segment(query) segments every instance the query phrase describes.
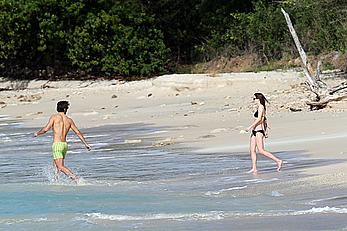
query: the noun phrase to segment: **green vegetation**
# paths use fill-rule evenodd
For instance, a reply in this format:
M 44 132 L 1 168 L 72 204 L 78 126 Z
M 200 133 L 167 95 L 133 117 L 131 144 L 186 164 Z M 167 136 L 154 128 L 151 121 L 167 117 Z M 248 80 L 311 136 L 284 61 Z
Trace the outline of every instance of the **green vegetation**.
M 109 1 L 105 0 L 93 1 L 78 0 L 74 1 L 42 0 L 2 0 L 0 4 L 0 57 L 3 76 L 13 76 L 18 78 L 39 77 L 35 70 L 47 70 L 39 73 L 44 79 L 71 71 L 80 71 L 84 73 L 107 76 L 151 75 L 164 71 L 168 58 L 169 50 L 164 43 L 162 32 L 154 27 L 154 18 L 146 13 L 144 8 L 135 1 Z
M 213 56 L 224 55 L 231 56 L 239 54 L 254 53 L 258 55 L 265 63 L 283 58 L 297 56 L 297 52 L 280 9 L 282 7 L 290 14 L 302 45 L 309 55 L 317 55 L 325 52 L 338 51 L 345 52 L 347 47 L 347 2 L 341 1 L 310 0 L 277 2 L 271 3 L 264 3 L 264 1 L 258 1 L 254 2 L 254 8 L 252 12 L 232 12 L 227 18 L 228 29 L 224 31 L 219 31 L 213 34 L 209 40 L 200 46 L 201 51 L 213 50 Z
M 277 60 L 297 57 L 297 53 L 280 10 L 282 6 L 290 15 L 303 46 L 309 55 L 318 55 L 336 51 L 345 53 L 347 48 L 347 2 L 340 0 L 289 0 L 285 1 L 237 0 L 129 0 L 125 1 L 115 0 L 81 0 L 69 1 L 47 0 L 0 0 L 0 76 L 25 79 L 32 78 L 58 78 L 64 76 L 79 78 L 86 78 L 91 75 L 97 76 L 126 78 L 130 76 L 151 76 L 167 72 L 175 72 L 190 64 L 209 61 L 218 57 L 233 57 L 251 54 L 256 55 L 262 64 L 268 67 Z

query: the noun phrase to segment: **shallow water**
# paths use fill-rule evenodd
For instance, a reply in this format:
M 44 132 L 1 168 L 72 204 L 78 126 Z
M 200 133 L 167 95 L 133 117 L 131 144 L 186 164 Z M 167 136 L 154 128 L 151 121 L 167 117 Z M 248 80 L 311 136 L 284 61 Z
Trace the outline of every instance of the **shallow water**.
M 234 230 L 240 230 L 240 224 L 263 220 L 268 224 L 271 217 L 284 221 L 289 221 L 288 217 L 301 217 L 330 216 L 332 221 L 347 213 L 347 198 L 344 190 L 321 189 L 315 193 L 309 192 L 289 192 L 284 188 L 295 184 L 295 180 L 305 177 L 301 170 L 311 167 L 335 163 L 337 160 L 327 160 L 311 159 L 304 151 L 280 152 L 275 153 L 286 161 L 284 172 L 277 173 L 273 162 L 263 158 L 258 161 L 260 171 L 257 176 L 244 173 L 249 169 L 250 161 L 248 153 L 230 153 L 218 154 L 214 153 L 198 154 L 185 148 L 170 149 L 166 147 L 154 147 L 153 142 L 164 136 L 167 129 L 144 124 L 114 125 L 82 130 L 93 147 L 91 152 L 86 152 L 76 136 L 69 135 L 69 151 L 65 164 L 81 177 L 81 182 L 75 184 L 62 175 L 55 182 L 52 164 L 51 143 L 52 133 L 35 139 L 32 135 L 35 129 L 25 128 L 19 121 L 13 120 L 5 116 L 0 116 L 0 142 L 1 146 L 0 157 L 0 230 L 55 230 L 59 229 L 78 230 L 212 230 L 232 230 L 235 223 Z M 338 227 L 329 226 L 329 222 L 317 222 L 313 223 L 316 230 L 346 228 L 347 224 L 340 221 Z M 124 140 L 142 140 L 137 143 L 125 143 Z

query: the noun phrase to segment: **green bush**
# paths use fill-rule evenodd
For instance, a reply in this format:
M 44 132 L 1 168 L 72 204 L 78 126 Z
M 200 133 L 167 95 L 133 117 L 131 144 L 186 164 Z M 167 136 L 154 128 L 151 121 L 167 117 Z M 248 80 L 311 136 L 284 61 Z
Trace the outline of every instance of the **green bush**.
M 347 8 L 347 1 L 332 0 L 330 1 L 318 0 L 303 0 L 301 1 L 294 1 L 286 7 L 289 9 L 287 10 L 295 24 L 294 26 L 305 49 L 309 53 L 316 55 L 326 52 L 333 51 L 340 51 L 344 52 L 346 49 L 347 16 L 346 12 Z
M 34 22 L 33 17 L 33 13 L 36 9 L 36 4 L 29 4 L 25 5 L 23 1 L 9 0 L 7 1 L 0 1 L 0 58 L 2 62 L 7 61 L 7 63 L 16 63 L 18 59 L 22 62 L 27 60 L 33 59 L 35 55 L 35 44 L 33 44 L 36 34 Z
M 346 14 L 343 10 L 343 6 L 347 9 L 347 3 L 341 3 L 337 4 L 341 9 L 331 8 L 335 3 L 327 1 L 306 0 L 302 1 L 287 1 L 280 3 L 277 2 L 271 3 L 259 0 L 254 2 L 254 7 L 252 11 L 240 13 L 236 12 L 232 12 L 229 17 L 225 20 L 228 28 L 224 31 L 213 31 L 210 38 L 200 45 L 196 45 L 197 51 L 210 59 L 217 56 L 232 56 L 241 55 L 247 53 L 255 53 L 266 62 L 273 60 L 280 59 L 287 54 L 291 54 L 297 56 L 297 52 L 289 32 L 284 18 L 280 10 L 282 6 L 290 15 L 296 30 L 304 48 L 309 54 L 317 55 L 325 52 L 336 51 L 345 52 L 347 43 L 347 26 Z
M 16 75 L 22 75 L 22 69 L 31 70 L 25 74 L 31 77 L 35 77 L 35 70 L 50 68 L 57 75 L 64 72 L 81 70 L 92 74 L 113 76 L 136 75 L 147 76 L 163 72 L 168 59 L 168 50 L 163 41 L 162 32 L 153 26 L 153 17 L 147 15 L 143 8 L 135 1 L 115 1 L 109 0 L 87 1 L 83 0 L 69 1 L 47 0 L 2 0 L 0 4 L 0 67 L 3 75 L 9 74 L 10 70 L 21 70 Z
M 72 63 L 82 69 L 93 72 L 114 73 L 121 75 L 148 75 L 164 71 L 165 63 L 166 65 L 168 51 L 163 41 L 163 37 L 161 32 L 150 25 L 154 20 L 142 11 L 138 12 L 133 12 L 131 5 L 116 3 L 112 8 L 107 11 L 102 11 L 95 13 L 89 11 L 82 25 L 75 27 L 68 40 L 68 56 Z

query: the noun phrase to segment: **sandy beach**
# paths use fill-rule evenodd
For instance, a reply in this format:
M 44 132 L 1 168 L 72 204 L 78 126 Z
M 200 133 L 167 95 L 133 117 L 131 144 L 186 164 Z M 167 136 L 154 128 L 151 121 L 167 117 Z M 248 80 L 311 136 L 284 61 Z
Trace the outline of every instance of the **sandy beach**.
M 266 142 L 267 150 L 277 153 L 284 153 L 284 165 L 282 173 L 276 173 L 274 164 L 272 177 L 293 169 L 299 172 L 302 177 L 289 181 L 277 181 L 269 185 L 258 185 L 256 191 L 251 186 L 233 194 L 252 195 L 265 190 L 293 196 L 299 192 L 306 195 L 321 189 L 322 194 L 329 198 L 329 192 L 336 190 L 346 193 L 347 181 L 346 175 L 347 169 L 346 160 L 347 150 L 344 146 L 347 134 L 344 128 L 347 124 L 347 101 L 332 103 L 325 109 L 311 112 L 305 103 L 310 94 L 304 83 L 305 79 L 300 72 L 288 71 L 281 72 L 237 73 L 213 75 L 168 75 L 146 80 L 132 82 L 110 81 L 63 81 L 59 82 L 33 81 L 25 83 L 1 81 L 0 89 L 10 89 L 0 91 L 0 114 L 23 122 L 24 126 L 34 131 L 45 124 L 51 114 L 55 112 L 56 102 L 60 100 L 68 100 L 71 105 L 68 114 L 75 120 L 77 125 L 83 131 L 93 127 L 143 124 L 161 128 L 165 132 L 158 134 L 152 141 L 152 146 L 168 150 L 181 148 L 203 155 L 207 153 L 242 153 L 248 159 L 248 150 L 249 134 L 243 134 L 239 132 L 249 126 L 253 119 L 254 106 L 251 99 L 254 92 L 263 92 L 270 102 L 267 111 L 270 130 L 270 135 Z M 328 84 L 337 85 L 342 79 L 325 77 Z M 140 136 L 133 140 L 123 140 L 129 143 L 139 143 L 144 142 Z M 309 157 L 312 163 L 295 161 L 303 157 Z M 262 171 L 261 161 L 258 165 L 260 176 Z M 224 191 L 212 192 L 212 194 L 219 194 Z M 285 159 L 287 153 L 290 159 Z

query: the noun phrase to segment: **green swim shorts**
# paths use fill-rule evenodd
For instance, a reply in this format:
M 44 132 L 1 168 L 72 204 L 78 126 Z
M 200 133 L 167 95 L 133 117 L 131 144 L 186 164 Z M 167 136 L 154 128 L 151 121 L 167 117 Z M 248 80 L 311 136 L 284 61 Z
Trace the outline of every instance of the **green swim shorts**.
M 52 148 L 54 159 L 54 160 L 59 159 L 65 159 L 65 156 L 67 152 L 68 148 L 68 146 L 66 142 L 55 142 L 54 144 L 53 142 Z

